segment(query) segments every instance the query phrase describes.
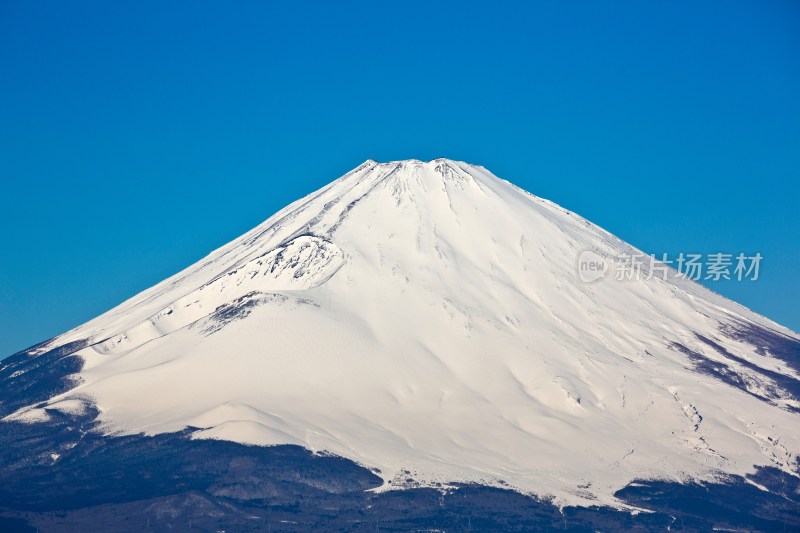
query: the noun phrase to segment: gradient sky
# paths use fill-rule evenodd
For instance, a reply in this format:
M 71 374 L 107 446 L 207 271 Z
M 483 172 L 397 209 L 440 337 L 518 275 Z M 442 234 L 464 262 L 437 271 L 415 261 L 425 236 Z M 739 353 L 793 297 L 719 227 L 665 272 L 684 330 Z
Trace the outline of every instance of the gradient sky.
M 800 320 L 800 2 L 758 2 L 434 2 L 135 2 L 0 2 L 0 357 L 72 328 L 181 269 L 260 222 L 286 204 L 318 188 L 369 158 L 380 160 L 447 157 L 484 165 L 501 177 L 580 214 L 648 252 L 762 252 L 760 281 L 712 283 L 710 287 L 798 331 Z

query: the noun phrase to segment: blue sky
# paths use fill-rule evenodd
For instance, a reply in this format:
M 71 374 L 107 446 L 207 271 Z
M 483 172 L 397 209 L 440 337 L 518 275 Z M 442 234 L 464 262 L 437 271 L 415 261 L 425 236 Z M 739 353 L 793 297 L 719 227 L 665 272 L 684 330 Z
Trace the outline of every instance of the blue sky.
M 560 203 L 648 252 L 760 252 L 764 257 L 759 281 L 713 283 L 712 288 L 792 328 L 800 331 L 800 214 L 800 4 L 793 2 L 425 2 L 374 2 L 184 2 L 0 2 L 0 226 L 0 357 L 80 324 L 168 276 L 254 226 L 287 203 L 322 186 L 364 160 L 449 157 L 483 165 L 533 193 Z

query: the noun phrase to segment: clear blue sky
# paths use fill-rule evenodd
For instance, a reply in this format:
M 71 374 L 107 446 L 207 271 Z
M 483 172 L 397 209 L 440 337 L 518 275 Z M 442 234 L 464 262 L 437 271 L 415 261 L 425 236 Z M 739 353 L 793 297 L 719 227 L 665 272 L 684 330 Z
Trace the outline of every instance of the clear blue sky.
M 446 157 L 482 164 L 496 174 L 584 216 L 648 252 L 761 252 L 764 257 L 759 282 L 713 284 L 714 289 L 796 330 L 800 330 L 800 2 L 766 1 L 678 2 L 420 2 L 135 2 L 0 2 L 0 354 L 4 356 L 80 324 L 195 261 L 213 249 L 251 228 L 287 203 L 314 190 L 370 157 L 379 160 Z

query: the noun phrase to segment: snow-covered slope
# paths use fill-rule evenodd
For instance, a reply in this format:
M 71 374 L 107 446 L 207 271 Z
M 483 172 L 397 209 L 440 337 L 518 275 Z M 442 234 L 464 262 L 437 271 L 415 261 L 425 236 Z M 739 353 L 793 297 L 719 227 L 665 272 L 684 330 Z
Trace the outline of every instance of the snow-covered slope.
M 573 503 L 616 503 L 612 493 L 637 478 L 709 479 L 721 472 L 744 474 L 761 464 L 796 471 L 800 442 L 800 362 L 782 355 L 780 343 L 796 343 L 799 336 L 693 283 L 677 279 L 582 283 L 576 271 L 577 256 L 586 249 L 608 257 L 635 250 L 597 226 L 547 201 L 528 194 L 478 166 L 443 159 L 381 163 L 370 160 L 324 188 L 292 204 L 250 232 L 182 272 L 39 349 L 87 339 L 89 345 L 77 353 L 86 361 L 75 388 L 50 400 L 49 409 L 74 411 L 94 403 L 108 433 L 163 433 L 193 426 L 195 437 L 261 444 L 294 444 L 347 457 L 380 472 L 388 487 L 468 481 L 507 486 Z M 8 418 L 41 422 L 50 416 L 41 405 L 22 408 Z

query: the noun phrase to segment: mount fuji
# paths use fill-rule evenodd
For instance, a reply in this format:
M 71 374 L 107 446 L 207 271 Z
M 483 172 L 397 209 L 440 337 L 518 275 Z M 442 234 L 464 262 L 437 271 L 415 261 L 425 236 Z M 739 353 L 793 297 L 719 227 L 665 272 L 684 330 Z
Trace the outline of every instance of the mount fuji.
M 643 253 L 581 217 L 498 178 L 482 167 L 445 159 L 429 161 L 366 162 L 183 271 L 71 331 L 0 361 L 0 526 L 76 529 L 171 529 L 232 527 L 236 530 L 388 529 L 509 530 L 535 527 L 680 529 L 741 528 L 780 531 L 800 526 L 800 336 L 670 270 L 626 282 L 605 278 L 587 284 L 578 274 L 579 255 L 588 251 L 606 261 Z

